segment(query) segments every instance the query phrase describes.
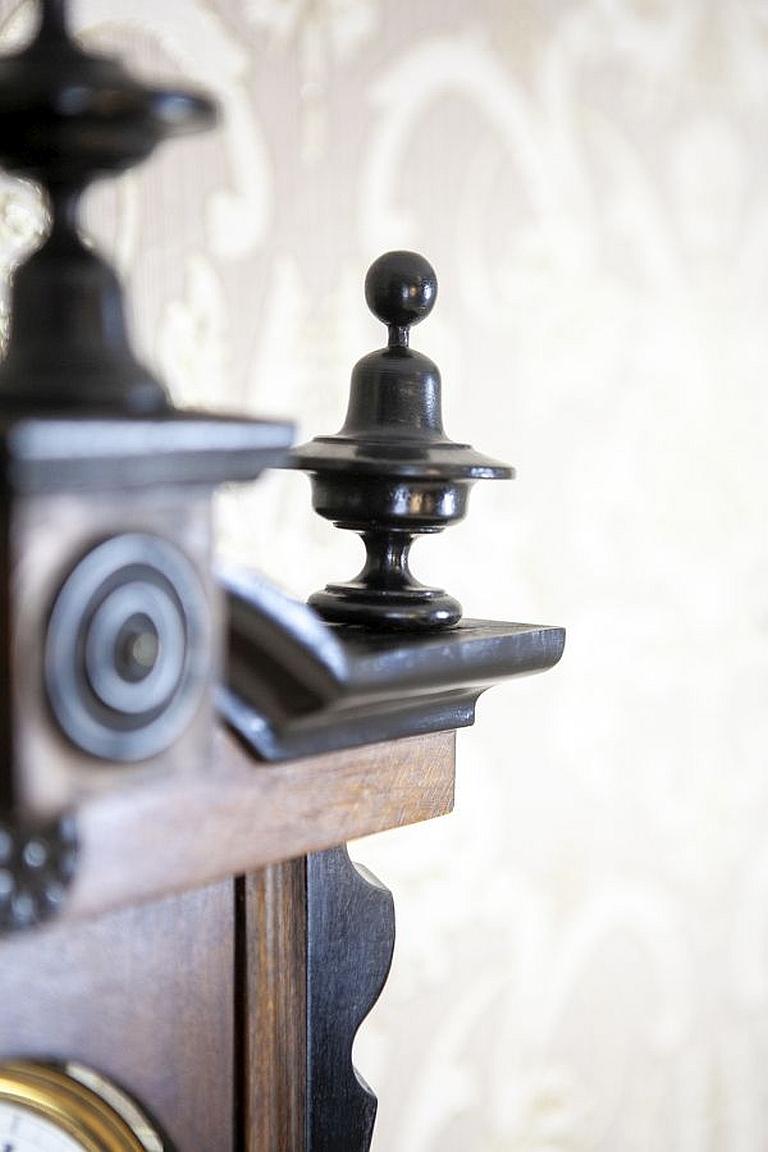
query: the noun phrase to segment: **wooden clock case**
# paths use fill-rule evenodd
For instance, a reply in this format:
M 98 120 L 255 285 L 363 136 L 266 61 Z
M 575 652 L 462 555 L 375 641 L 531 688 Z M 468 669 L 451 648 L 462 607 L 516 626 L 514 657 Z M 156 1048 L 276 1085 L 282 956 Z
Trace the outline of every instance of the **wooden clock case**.
M 112 60 L 84 53 L 70 36 L 64 0 L 46 0 L 32 44 L 0 62 L 0 162 L 42 183 L 53 218 L 45 244 L 14 276 L 11 337 L 0 373 L 0 789 L 0 1061 L 80 1062 L 122 1087 L 153 1119 L 161 1147 L 179 1152 L 364 1152 L 370 1146 L 377 1101 L 351 1065 L 353 1037 L 385 982 L 395 941 L 392 897 L 377 881 L 351 864 L 344 844 L 352 838 L 445 814 L 453 805 L 455 729 L 473 721 L 476 696 L 502 678 L 547 669 L 562 655 L 562 629 L 463 618 L 455 598 L 414 581 L 406 560 L 412 536 L 441 530 L 463 516 L 472 483 L 512 471 L 448 439 L 441 424 L 439 372 L 431 360 L 409 348 L 409 331 L 434 305 L 438 283 L 427 261 L 413 253 L 390 253 L 374 264 L 365 286 L 368 303 L 388 328 L 388 344 L 355 367 L 345 427 L 290 453 L 291 424 L 179 411 L 129 347 L 118 279 L 78 232 L 77 203 L 86 183 L 144 159 L 164 136 L 211 125 L 215 112 L 204 95 L 142 86 Z M 253 573 L 218 572 L 214 567 L 209 504 L 218 483 L 251 481 L 270 465 L 304 468 L 312 478 L 315 506 L 328 520 L 363 535 L 369 558 L 361 575 L 298 605 Z

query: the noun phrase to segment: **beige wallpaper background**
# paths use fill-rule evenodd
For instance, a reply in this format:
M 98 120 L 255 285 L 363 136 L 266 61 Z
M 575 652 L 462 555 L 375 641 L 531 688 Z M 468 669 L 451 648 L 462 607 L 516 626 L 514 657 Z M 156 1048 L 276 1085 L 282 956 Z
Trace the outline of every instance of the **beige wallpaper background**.
M 381 1002 L 357 1039 L 356 1061 L 381 1098 L 375 1152 L 764 1152 L 768 1145 L 768 217 L 768 0 L 224 0 L 80 0 L 75 15 L 87 41 L 125 51 L 139 69 L 195 80 L 218 96 L 224 117 L 216 133 L 169 147 L 141 172 L 95 192 L 87 215 L 131 286 L 137 338 L 181 402 L 296 415 L 306 436 L 340 426 L 352 362 L 382 339 L 361 298 L 364 269 L 387 247 L 418 247 L 437 265 L 441 299 L 413 341 L 442 365 L 448 432 L 518 465 L 516 483 L 478 486 L 466 524 L 415 548 L 416 573 L 449 586 L 473 614 L 568 625 L 567 653 L 557 671 L 497 689 L 481 701 L 477 728 L 459 736 L 458 812 L 445 820 L 355 845 L 355 853 L 396 892 L 399 937 L 394 971 Z M 279 474 L 220 502 L 221 546 L 303 596 L 332 577 L 352 575 L 359 546 L 312 515 L 305 478 Z M 4 178 L 0 184 L 0 249 L 8 266 L 39 229 L 40 205 L 32 191 Z M 32 6 L 1 0 L 0 41 L 7 46 L 26 35 Z

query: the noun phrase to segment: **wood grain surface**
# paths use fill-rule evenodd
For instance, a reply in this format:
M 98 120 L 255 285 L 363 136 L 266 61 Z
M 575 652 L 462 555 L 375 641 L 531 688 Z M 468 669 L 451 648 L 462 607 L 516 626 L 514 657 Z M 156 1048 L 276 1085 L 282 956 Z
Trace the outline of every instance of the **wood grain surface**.
M 229 881 L 141 907 L 110 914 L 82 923 L 61 925 L 2 940 L 0 948 L 0 986 L 3 990 L 3 1008 L 0 1017 L 0 1059 L 19 1057 L 81 1061 L 120 1084 L 148 1110 L 180 1152 L 240 1152 L 233 1143 L 234 967 L 234 884 Z
M 244 1152 L 299 1152 L 304 1146 L 306 1071 L 306 863 L 304 858 L 267 867 L 243 879 L 242 924 L 244 931 L 240 1000 L 244 1032 L 241 1056 L 241 1108 Z
M 275 765 L 256 764 L 226 732 L 220 731 L 212 769 L 205 775 L 184 776 L 166 775 L 86 800 L 78 811 L 82 851 L 80 872 L 62 917 L 75 918 L 208 883 L 331 846 L 384 829 L 432 818 L 449 812 L 453 806 L 455 733 L 444 732 Z

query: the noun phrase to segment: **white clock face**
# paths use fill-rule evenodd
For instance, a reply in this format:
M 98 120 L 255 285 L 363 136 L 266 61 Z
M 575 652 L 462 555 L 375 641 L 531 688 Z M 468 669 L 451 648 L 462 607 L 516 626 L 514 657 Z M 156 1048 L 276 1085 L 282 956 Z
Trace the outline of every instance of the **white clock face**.
M 77 1063 L 56 1065 L 19 1061 L 0 1063 L 0 1152 L 165 1152 L 165 1144 L 141 1110 L 121 1089 L 96 1072 Z
M 16 1104 L 0 1101 L 0 1152 L 83 1152 L 86 1147 L 50 1120 Z

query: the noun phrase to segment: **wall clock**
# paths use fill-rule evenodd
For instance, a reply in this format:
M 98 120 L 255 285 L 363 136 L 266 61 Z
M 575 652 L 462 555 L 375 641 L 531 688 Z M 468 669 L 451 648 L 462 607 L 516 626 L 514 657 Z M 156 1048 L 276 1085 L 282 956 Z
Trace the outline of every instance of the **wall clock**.
M 55 1065 L 27 1062 L 0 1063 L 0 1152 L 170 1152 L 169 1147 L 134 1103 L 118 1088 L 93 1071 L 77 1064 Z

